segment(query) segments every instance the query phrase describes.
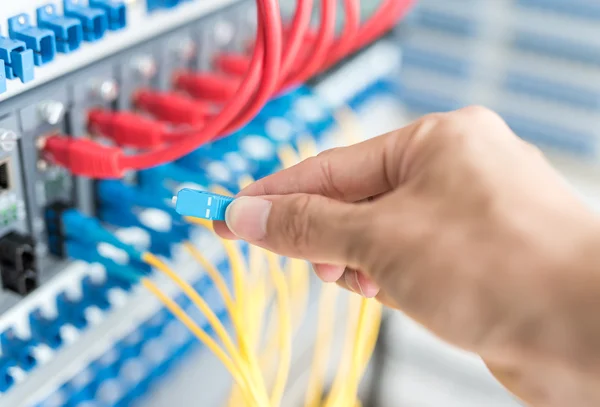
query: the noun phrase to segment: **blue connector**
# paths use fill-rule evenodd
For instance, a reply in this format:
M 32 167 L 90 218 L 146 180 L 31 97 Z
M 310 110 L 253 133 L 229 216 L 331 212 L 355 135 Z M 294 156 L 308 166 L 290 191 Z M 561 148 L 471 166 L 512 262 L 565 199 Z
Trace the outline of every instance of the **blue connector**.
M 0 36 L 0 60 L 4 61 L 5 71 L 5 75 L 7 79 L 12 79 L 19 78 L 24 83 L 31 82 L 34 78 L 34 54 L 32 50 L 28 49 L 24 42 L 3 37 Z
M 178 223 L 184 223 L 173 207 L 164 200 L 154 194 L 126 184 L 117 180 L 100 180 L 97 185 L 97 194 L 102 204 L 114 206 L 115 204 L 119 207 L 125 207 L 138 206 L 158 209 L 166 212 L 174 218 L 173 220 Z
M 99 217 L 106 223 L 121 227 L 137 227 L 143 229 L 149 233 L 150 237 L 150 246 L 148 250 L 160 255 L 163 255 L 169 258 L 172 257 L 173 243 L 179 242 L 184 239 L 175 233 L 169 233 L 159 232 L 145 225 L 130 211 L 117 210 L 110 208 L 101 208 L 98 213 Z
M 82 281 L 82 287 L 83 297 L 87 299 L 91 305 L 95 306 L 101 310 L 105 311 L 109 309 L 111 305 L 108 299 L 107 294 L 108 289 L 105 284 L 95 284 L 89 276 L 85 276 Z
M 0 392 L 5 392 L 13 385 L 15 381 L 11 373 L 11 371 L 16 365 L 15 361 L 11 358 L 5 355 L 0 356 Z
M 105 10 L 108 18 L 108 28 L 112 31 L 117 31 L 122 29 L 126 27 L 127 23 L 127 11 L 124 2 L 116 0 L 89 0 L 89 6 L 99 8 Z
M 34 56 L 34 61 L 35 65 L 40 66 L 44 65 L 50 62 L 55 58 L 56 52 L 56 40 L 54 32 L 50 30 L 36 27 L 31 25 L 28 14 L 20 14 L 8 19 L 9 35 L 11 39 L 23 41 L 29 49 L 33 50 Z
M 78 211 L 74 209 L 70 209 L 62 212 L 62 221 L 67 237 L 77 241 L 95 244 L 99 242 L 104 242 L 114 246 L 124 251 L 134 260 L 141 261 L 141 253 L 133 247 L 120 241 L 114 234 L 104 228 L 97 219 L 88 217 L 82 214 Z
M 79 49 L 83 40 L 83 28 L 80 20 L 73 18 L 69 18 L 59 15 L 55 5 L 51 4 L 47 4 L 37 9 L 37 21 L 39 27 L 53 31 L 56 38 L 56 47 L 59 52 L 66 54 Z
M 16 359 L 17 363 L 23 370 L 28 371 L 32 369 L 36 366 L 37 362 L 33 355 L 32 351 L 34 346 L 34 341 L 32 338 L 24 339 L 17 336 L 13 329 L 9 329 L 0 335 L 0 342 L 2 346 L 2 353 L 5 355 L 9 355 Z
M 209 192 L 195 190 L 184 188 L 177 193 L 176 207 L 176 211 L 183 216 L 187 216 L 213 220 L 224 221 L 227 207 L 233 202 L 234 198 L 220 195 Z
M 83 300 L 78 301 L 70 299 L 66 293 L 67 292 L 61 292 L 56 299 L 57 309 L 60 314 L 66 316 L 66 323 L 71 325 L 79 330 L 81 330 L 87 327 L 88 323 L 85 313 L 86 307 L 82 304 Z
M 31 328 L 32 336 L 37 340 L 48 345 L 51 349 L 57 349 L 64 343 L 60 332 L 61 326 L 63 326 L 65 322 L 60 315 L 53 319 L 51 319 L 44 317 L 40 309 L 35 309 L 29 316 L 29 320 Z
M 129 281 L 131 280 L 130 276 L 132 275 L 141 276 L 148 273 L 151 269 L 148 267 L 140 267 L 139 269 L 129 266 L 122 265 L 109 258 L 102 256 L 94 246 L 72 240 L 65 242 L 65 246 L 68 257 L 75 259 L 84 261 L 88 263 L 96 263 L 101 264 L 105 269 L 108 276 L 118 276 L 123 274 L 125 280 Z M 112 286 L 107 281 L 103 286 L 108 289 Z M 128 288 L 119 284 L 119 288 Z
M 4 93 L 7 89 L 6 74 L 6 70 L 4 61 L 0 59 L 0 94 Z
M 86 42 L 94 42 L 104 37 L 109 25 L 108 17 L 104 9 L 85 6 L 78 4 L 76 0 L 64 0 L 64 12 L 67 17 L 76 18 L 81 22 L 83 29 L 83 35 Z

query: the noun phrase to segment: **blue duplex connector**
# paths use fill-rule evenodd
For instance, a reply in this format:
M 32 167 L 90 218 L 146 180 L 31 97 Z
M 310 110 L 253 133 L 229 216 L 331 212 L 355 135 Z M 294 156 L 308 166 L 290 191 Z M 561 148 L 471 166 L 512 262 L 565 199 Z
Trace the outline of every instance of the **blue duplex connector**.
M 94 244 L 94 245 L 100 242 L 104 242 L 116 247 L 126 252 L 132 260 L 141 261 L 141 253 L 132 246 L 124 243 L 120 240 L 112 233 L 104 228 L 96 218 L 87 217 L 74 209 L 70 209 L 62 212 L 62 223 L 67 237 L 76 241 Z
M 27 48 L 26 44 L 22 41 L 12 39 L 0 36 L 0 58 L 4 63 L 6 79 L 12 79 L 19 78 L 24 83 L 31 82 L 34 78 L 34 54 L 32 50 Z
M 55 318 L 51 319 L 44 316 L 39 308 L 29 314 L 29 319 L 32 335 L 35 338 L 39 341 L 46 344 L 53 349 L 57 349 L 63 344 L 63 340 L 60 331 L 61 328 L 64 324 L 63 316 L 59 315 Z
M 13 39 L 23 41 L 29 49 L 33 50 L 34 56 L 34 61 L 35 65 L 40 66 L 44 65 L 50 62 L 55 58 L 56 52 L 56 40 L 54 32 L 50 30 L 32 26 L 28 14 L 20 14 L 8 19 L 9 36 Z
M 124 2 L 117 0 L 89 0 L 89 6 L 98 8 L 102 9 L 106 12 L 108 20 L 108 29 L 112 31 L 117 31 L 122 29 L 126 27 L 127 23 L 127 10 Z
M 108 17 L 105 10 L 100 8 L 91 7 L 79 4 L 76 0 L 64 0 L 64 12 L 65 16 L 77 19 L 81 22 L 83 29 L 83 36 L 85 41 L 90 42 L 94 42 L 99 40 L 104 37 L 109 25 Z
M 187 216 L 211 220 L 224 221 L 227 207 L 233 202 L 234 198 L 220 195 L 205 191 L 194 190 L 185 188 L 178 192 L 176 200 L 176 211 L 183 216 Z
M 5 355 L 9 355 L 16 359 L 17 363 L 23 370 L 28 371 L 35 367 L 37 363 L 32 352 L 34 346 L 35 346 L 33 338 L 24 339 L 17 336 L 13 329 L 10 328 L 0 335 L 0 342 L 2 346 L 2 353 Z
M 79 19 L 65 17 L 58 14 L 56 6 L 52 4 L 48 4 L 36 9 L 38 27 L 53 31 L 56 39 L 56 47 L 59 52 L 66 54 L 79 49 L 83 40 L 83 27 Z
M 162 197 L 158 197 L 148 191 L 128 185 L 118 180 L 102 180 L 97 182 L 97 194 L 102 204 L 107 205 L 114 206 L 115 204 L 119 207 L 127 207 L 136 206 L 159 209 L 167 213 L 173 217 L 173 221 L 180 224 L 184 223 L 181 218 L 169 203 L 166 202 Z
M 150 236 L 150 245 L 149 250 L 157 254 L 171 258 L 173 253 L 173 244 L 182 241 L 184 237 L 172 232 L 159 232 L 145 225 L 139 220 L 137 216 L 130 211 L 126 210 L 126 211 L 110 208 L 101 208 L 98 213 L 99 217 L 105 222 L 114 226 L 123 227 L 137 227 L 146 231 Z

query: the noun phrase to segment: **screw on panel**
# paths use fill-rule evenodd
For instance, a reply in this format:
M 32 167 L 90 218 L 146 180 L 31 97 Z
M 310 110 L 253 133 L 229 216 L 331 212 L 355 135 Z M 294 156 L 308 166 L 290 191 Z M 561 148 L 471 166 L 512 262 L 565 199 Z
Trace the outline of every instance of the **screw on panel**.
M 235 29 L 231 23 L 224 20 L 220 20 L 215 23 L 214 30 L 215 40 L 218 44 L 222 46 L 227 45 L 231 43 L 234 37 L 235 33 Z
M 17 134 L 13 131 L 8 129 L 4 129 L 0 128 L 0 150 L 2 151 L 9 152 L 14 150 L 16 146 L 16 142 L 18 138 Z
M 115 101 L 118 95 L 119 91 L 118 85 L 114 80 L 110 79 L 106 79 L 96 85 L 92 89 L 93 95 L 101 100 L 105 102 L 111 102 Z
M 44 101 L 39 104 L 38 108 L 41 118 L 47 123 L 51 125 L 55 125 L 62 121 L 65 113 L 65 107 L 63 103 L 58 101 Z
M 183 38 L 179 38 L 173 41 L 172 47 L 175 54 L 178 60 L 186 62 L 191 60 L 195 57 L 196 53 L 196 46 L 193 40 L 187 36 Z
M 147 55 L 145 56 L 140 56 L 134 59 L 132 63 L 134 69 L 139 76 L 145 79 L 150 79 L 156 75 L 157 71 L 157 67 L 155 62 L 153 58 Z

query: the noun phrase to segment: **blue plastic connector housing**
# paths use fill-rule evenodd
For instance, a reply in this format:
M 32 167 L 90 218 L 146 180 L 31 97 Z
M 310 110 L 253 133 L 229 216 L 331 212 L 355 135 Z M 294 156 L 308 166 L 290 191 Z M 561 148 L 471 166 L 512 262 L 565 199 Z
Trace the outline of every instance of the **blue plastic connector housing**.
M 184 188 L 177 193 L 176 211 L 183 216 L 187 216 L 213 220 L 224 221 L 227 207 L 233 202 L 234 198 L 220 195 L 209 192 L 195 190 Z
M 55 58 L 56 52 L 56 39 L 53 31 L 46 29 L 32 26 L 28 14 L 20 14 L 8 19 L 9 36 L 13 39 L 23 41 L 29 49 L 33 50 L 34 56 L 34 61 L 35 65 L 40 66 L 44 65 L 50 62 Z
M 174 244 L 184 239 L 176 233 L 169 233 L 159 232 L 143 224 L 131 211 L 112 208 L 101 208 L 98 212 L 98 216 L 105 222 L 114 226 L 125 227 L 137 227 L 146 231 L 150 236 L 150 246 L 148 250 L 154 253 L 171 258 Z
M 100 8 L 90 7 L 79 4 L 74 0 L 64 0 L 64 10 L 65 16 L 78 19 L 81 23 L 83 28 L 83 35 L 86 42 L 94 42 L 103 38 L 108 28 L 108 17 L 105 10 Z
M 36 9 L 38 27 L 53 31 L 56 39 L 56 47 L 59 52 L 66 54 L 75 51 L 80 48 L 83 38 L 83 28 L 79 19 L 65 17 L 59 15 L 55 5 L 48 4 Z
M 97 194 L 101 204 L 110 206 L 127 207 L 137 206 L 158 209 L 166 212 L 173 217 L 173 221 L 178 224 L 183 224 L 185 223 L 171 205 L 165 201 L 162 197 L 144 190 L 126 184 L 121 181 L 115 180 L 102 180 L 97 183 Z
M 97 219 L 88 217 L 82 214 L 78 211 L 74 209 L 69 209 L 62 213 L 62 222 L 67 237 L 77 241 L 95 244 L 99 242 L 105 242 L 118 248 L 125 251 L 132 260 L 141 261 L 141 253 L 131 246 L 122 242 L 113 234 L 104 228 Z
M 33 337 L 25 339 L 17 336 L 13 329 L 9 329 L 0 335 L 0 342 L 2 346 L 2 352 L 3 354 L 12 356 L 17 362 L 17 363 L 23 370 L 28 371 L 32 369 L 36 366 L 37 362 L 33 355 L 32 350 L 35 345 Z
M 3 60 L 0 60 L 0 94 L 6 92 L 7 88 L 6 73 L 6 69 L 5 64 Z
M 5 392 L 15 383 L 14 378 L 11 373 L 11 369 L 16 366 L 14 359 L 3 354 L 0 358 L 0 392 Z
M 84 329 L 88 324 L 85 314 L 85 306 L 82 298 L 80 301 L 69 298 L 65 292 L 61 292 L 56 298 L 57 309 L 60 314 L 67 317 L 66 318 L 65 322 L 80 330 Z
M 127 23 L 127 11 L 125 3 L 121 1 L 117 0 L 89 0 L 89 6 L 99 8 L 105 10 L 108 18 L 108 26 L 109 30 L 113 31 L 117 31 L 122 29 L 126 27 Z
M 7 79 L 12 79 L 19 78 L 24 83 L 31 82 L 34 78 L 34 54 L 32 50 L 28 49 L 25 43 L 21 41 L 3 37 L 0 36 L 0 60 L 4 61 L 5 71 L 5 75 Z
M 29 315 L 29 319 L 32 335 L 35 338 L 39 341 L 47 345 L 53 349 L 57 349 L 64 343 L 60 332 L 61 327 L 65 324 L 63 316 L 59 315 L 54 319 L 50 319 L 44 316 L 40 310 L 36 309 Z

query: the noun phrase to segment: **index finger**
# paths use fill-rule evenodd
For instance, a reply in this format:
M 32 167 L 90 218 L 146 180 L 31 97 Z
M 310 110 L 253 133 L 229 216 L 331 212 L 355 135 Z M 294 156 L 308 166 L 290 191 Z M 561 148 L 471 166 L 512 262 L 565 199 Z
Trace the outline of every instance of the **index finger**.
M 400 158 L 414 131 L 415 124 L 347 147 L 334 148 L 257 181 L 244 188 L 237 196 L 253 196 L 284 195 L 298 193 L 315 194 L 346 202 L 356 202 L 385 193 L 397 186 L 400 178 Z M 223 238 L 235 238 L 223 222 L 214 222 L 215 231 Z
M 305 160 L 289 168 L 277 172 L 253 183 L 241 191 L 237 196 L 251 196 L 284 195 L 298 193 L 315 194 L 346 202 L 356 202 L 388 191 L 394 188 L 397 177 L 397 161 L 393 156 L 397 150 L 397 143 L 402 143 L 404 128 L 354 145 L 327 150 L 314 157 Z

